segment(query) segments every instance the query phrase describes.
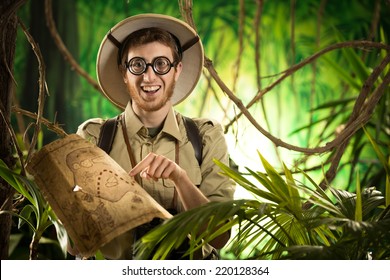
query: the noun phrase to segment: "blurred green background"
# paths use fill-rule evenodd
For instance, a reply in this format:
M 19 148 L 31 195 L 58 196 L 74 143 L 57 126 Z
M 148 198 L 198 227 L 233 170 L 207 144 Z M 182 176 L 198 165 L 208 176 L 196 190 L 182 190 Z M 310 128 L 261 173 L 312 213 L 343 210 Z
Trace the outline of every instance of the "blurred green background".
M 265 89 L 278 79 L 284 71 L 326 47 L 336 43 L 357 40 L 373 41 L 388 44 L 390 32 L 390 0 L 362 0 L 358 1 L 336 0 L 277 1 L 269 0 L 239 0 L 235 1 L 217 0 L 194 0 L 192 10 L 195 25 L 204 45 L 205 54 L 212 62 L 218 74 L 231 91 L 246 105 L 261 91 Z M 333 139 L 351 115 L 355 100 L 368 76 L 384 57 L 385 51 L 377 49 L 343 48 L 330 52 L 295 72 L 269 91 L 249 109 L 254 119 L 271 134 L 288 143 L 301 147 L 311 147 L 322 146 Z M 241 112 L 237 107 L 213 80 L 206 69 L 196 89 L 190 97 L 175 107 L 182 114 L 193 117 L 209 117 L 217 120 L 224 126 L 231 156 L 243 172 L 247 166 L 255 170 L 261 170 L 257 150 L 277 169 L 283 161 L 289 167 L 297 167 L 308 170 L 313 178 L 320 181 L 328 165 L 327 161 L 332 152 L 307 156 L 291 149 L 279 148 L 255 128 L 246 117 L 234 118 Z M 18 15 L 38 44 L 44 57 L 48 94 L 45 105 L 44 117 L 53 122 L 58 122 L 67 133 L 74 133 L 80 123 L 89 118 L 96 117 L 110 118 L 120 112 L 70 66 L 56 46 L 46 24 L 44 0 L 29 1 L 19 10 Z M 142 13 L 162 13 L 183 19 L 179 5 L 185 1 L 137 0 L 71 0 L 53 1 L 53 16 L 59 35 L 74 58 L 89 75 L 96 80 L 95 65 L 96 57 L 101 40 L 112 26 L 126 17 Z M 355 174 L 359 170 L 364 185 L 384 189 L 385 183 L 384 171 L 371 147 L 361 131 L 354 135 L 340 163 L 336 177 L 332 184 L 336 187 L 353 191 Z M 17 83 L 14 103 L 26 110 L 36 113 L 38 94 L 38 62 L 24 34 L 20 28 L 16 45 L 15 70 L 15 79 Z M 389 108 L 389 89 L 387 89 L 367 127 L 388 157 L 390 127 Z M 12 117 L 15 130 L 23 134 L 32 119 Z M 44 129 L 44 144 L 58 138 L 54 133 Z M 246 196 L 239 188 L 236 197 Z
M 304 1 L 219 1 L 193 0 L 193 16 L 197 30 L 203 41 L 206 56 L 211 59 L 216 70 L 224 82 L 245 105 L 259 92 L 279 78 L 278 74 L 327 46 L 340 41 L 359 40 L 370 40 L 387 43 L 390 30 L 390 10 L 389 1 L 339 1 L 335 0 L 321 1 L 310 0 Z M 374 49 L 363 53 L 359 49 L 347 50 L 354 52 L 364 67 L 363 71 L 350 62 L 344 49 L 331 52 L 296 72 L 274 88 L 250 109 L 251 114 L 270 133 L 288 143 L 303 147 L 322 145 L 334 137 L 336 128 L 343 124 L 350 114 L 354 100 L 357 96 L 366 77 L 381 58 L 381 52 Z M 111 117 L 119 113 L 118 109 L 108 102 L 98 91 L 75 72 L 59 52 L 47 27 L 43 0 L 34 0 L 26 3 L 19 11 L 19 15 L 33 37 L 38 43 L 46 64 L 46 78 L 49 95 L 46 100 L 44 115 L 49 120 L 59 122 L 67 133 L 75 132 L 79 124 L 91 117 Z M 137 0 L 117 1 L 89 1 L 85 0 L 69 1 L 53 1 L 53 16 L 58 32 L 67 48 L 84 70 L 96 80 L 95 61 L 100 42 L 110 28 L 124 18 L 141 13 L 162 13 L 181 18 L 179 1 Z M 258 149 L 272 164 L 279 165 L 281 160 L 292 167 L 303 154 L 287 149 L 278 149 L 243 117 L 236 121 L 232 120 L 239 111 L 233 103 L 210 78 L 206 70 L 197 88 L 191 96 L 175 108 L 183 114 L 194 117 L 201 116 L 214 118 L 227 127 L 226 135 L 232 157 L 239 166 L 257 166 L 259 162 L 256 153 Z M 38 67 L 37 60 L 21 29 L 18 38 L 15 66 L 16 90 L 16 101 L 22 108 L 33 112 L 37 111 L 38 77 Z M 305 161 L 310 166 L 317 166 L 325 162 L 326 156 L 320 155 Z M 320 110 L 313 110 L 319 106 L 340 100 L 339 106 L 333 106 Z M 22 133 L 31 120 L 26 119 L 16 125 Z M 46 131 L 45 143 L 57 137 Z M 341 75 L 341 70 L 349 76 L 350 80 Z M 388 104 L 385 109 L 388 114 Z

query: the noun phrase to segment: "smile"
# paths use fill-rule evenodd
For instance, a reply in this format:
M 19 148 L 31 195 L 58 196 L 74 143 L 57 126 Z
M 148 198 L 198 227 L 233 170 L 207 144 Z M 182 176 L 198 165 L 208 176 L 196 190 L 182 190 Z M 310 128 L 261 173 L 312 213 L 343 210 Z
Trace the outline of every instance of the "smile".
M 144 92 L 149 93 L 154 93 L 158 91 L 161 87 L 162 86 L 145 86 L 141 87 Z

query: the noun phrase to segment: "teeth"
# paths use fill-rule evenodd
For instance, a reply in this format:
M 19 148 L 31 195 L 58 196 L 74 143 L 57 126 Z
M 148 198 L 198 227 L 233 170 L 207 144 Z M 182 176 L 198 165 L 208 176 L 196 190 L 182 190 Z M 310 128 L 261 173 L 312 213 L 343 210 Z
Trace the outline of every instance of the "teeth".
M 144 86 L 143 89 L 145 91 L 156 91 L 161 87 L 157 86 Z

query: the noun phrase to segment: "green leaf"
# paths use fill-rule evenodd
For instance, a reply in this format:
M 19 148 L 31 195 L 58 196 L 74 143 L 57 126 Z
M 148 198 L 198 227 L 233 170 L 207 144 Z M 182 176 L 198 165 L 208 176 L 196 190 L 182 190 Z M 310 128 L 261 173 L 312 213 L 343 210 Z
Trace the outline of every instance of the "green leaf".
M 20 213 L 20 217 L 18 225 L 19 230 L 20 229 L 26 221 L 30 220 L 31 214 L 32 213 L 38 214 L 36 213 L 36 209 L 31 205 L 29 204 L 25 206 Z
M 385 197 L 385 205 L 386 207 L 390 205 L 390 156 L 387 160 L 385 156 L 386 155 L 384 155 L 378 145 L 374 140 L 369 132 L 366 128 L 367 127 L 363 127 L 363 129 L 372 146 L 382 165 L 385 170 L 386 174 Z
M 369 75 L 370 70 L 369 69 L 365 64 L 360 56 L 358 55 L 356 50 L 352 48 L 342 48 L 342 51 L 345 57 L 352 69 L 351 70 L 353 75 L 356 76 L 355 80 L 357 80 L 362 84 L 364 83 L 361 81 L 365 81 Z M 338 37 L 338 42 L 342 42 L 346 41 L 343 35 L 339 30 L 335 30 L 336 37 Z
M 297 215 L 302 213 L 302 200 L 297 188 L 296 184 L 291 172 L 283 162 L 283 165 L 286 178 L 287 184 L 290 200 L 289 200 L 292 207 L 292 211 Z
M 232 169 L 228 166 L 224 164 L 217 160 L 213 160 L 222 170 L 224 175 L 228 176 L 232 179 L 239 185 L 249 192 L 255 196 L 259 197 L 264 197 L 268 199 L 276 199 L 275 195 L 272 198 L 267 196 L 267 193 L 262 190 L 247 179 L 238 172 Z M 265 178 L 261 176 L 259 176 L 249 169 L 247 169 L 250 174 L 260 182 L 265 183 Z M 271 193 L 270 196 L 272 195 Z
M 327 116 L 316 121 L 313 121 L 308 124 L 297 128 L 290 132 L 289 135 L 290 136 L 303 130 L 311 128 L 318 124 L 319 124 L 326 121 L 328 126 L 337 120 L 337 119 L 340 115 L 341 112 L 337 112 L 337 111 L 332 114 L 327 115 Z M 317 108 L 322 110 L 321 106 Z M 342 111 L 345 111 L 345 108 L 343 107 Z M 327 108 L 328 107 L 324 107 L 323 109 Z M 325 103 L 324 106 L 327 106 Z M 313 111 L 315 110 L 317 109 L 313 109 Z
M 271 183 L 266 187 L 270 190 L 269 191 L 273 193 L 279 197 L 280 201 L 288 201 L 289 197 L 288 198 L 288 193 L 289 193 L 287 184 L 285 182 L 281 176 L 269 163 L 258 151 L 258 154 L 260 158 L 264 168 L 271 181 Z
M 268 190 L 270 190 L 268 192 L 263 190 L 258 187 L 249 188 L 245 187 L 244 188 L 251 192 L 259 197 L 259 199 L 264 199 L 268 202 L 273 202 L 277 204 L 281 203 L 284 201 L 280 197 L 272 191 L 273 189 L 272 182 L 268 179 L 266 175 L 260 172 L 255 172 L 249 169 L 247 169 L 252 177 L 258 180 L 258 181 L 261 185 L 262 186 Z
M 390 164 L 383 153 L 382 152 L 378 145 L 374 140 L 369 132 L 366 128 L 367 127 L 363 127 L 363 129 L 373 148 L 380 161 L 386 172 L 386 176 L 390 176 Z
M 24 236 L 24 234 L 20 233 L 16 233 L 18 234 L 10 234 L 9 254 L 9 257 L 14 252 L 16 248 L 18 248 L 20 243 Z
M 163 223 L 149 232 L 141 238 L 135 246 L 136 258 L 143 259 L 148 259 L 154 250 L 153 259 L 165 259 L 172 250 L 179 247 L 189 236 L 193 236 L 189 240 L 193 251 L 199 246 L 215 237 L 216 232 L 221 233 L 230 229 L 228 228 L 233 226 L 235 222 L 229 222 L 227 227 L 226 222 L 244 207 L 245 208 L 247 202 L 252 202 L 249 200 L 236 200 L 224 202 L 212 202 L 194 209 L 178 214 Z M 209 225 L 204 233 L 204 225 Z M 191 250 L 187 253 L 192 253 Z
M 332 109 L 337 106 L 342 106 L 344 111 L 345 109 L 345 107 L 348 106 L 349 103 L 351 103 L 356 100 L 357 96 L 353 96 L 355 97 L 346 98 L 342 99 L 344 98 L 339 99 L 324 103 L 312 109 L 312 111 L 316 111 L 324 109 Z M 336 112 L 335 114 L 331 116 L 331 117 L 335 118 L 334 117 L 340 114 L 340 112 Z M 330 117 L 329 116 L 328 116 L 324 118 L 325 120 Z
M 360 176 L 358 171 L 357 173 L 357 177 L 356 182 L 357 180 L 356 187 L 356 196 L 355 215 L 355 221 L 359 221 L 359 222 L 363 220 L 362 207 L 362 199 L 360 181 Z
M 0 177 L 1 177 L 12 187 L 18 192 L 28 199 L 29 201 L 33 201 L 32 197 L 26 189 L 22 184 L 19 179 L 19 174 L 17 174 L 10 169 L 4 162 L 4 161 L 0 159 Z
M 66 258 L 67 254 L 68 240 L 68 235 L 63 225 L 56 216 L 54 212 L 50 206 L 49 208 L 47 211 L 48 211 L 51 223 L 55 226 L 57 238 L 58 241 L 62 252 L 65 258 Z
M 352 75 L 350 72 L 348 72 L 342 67 L 335 61 L 324 56 L 321 58 L 336 72 L 334 73 L 340 77 L 340 79 L 341 79 L 348 84 L 353 88 L 356 90 L 360 90 L 363 83 L 354 77 Z
M 0 215 L 7 214 L 14 216 L 20 219 L 23 219 L 25 223 L 29 226 L 32 231 L 35 232 L 35 228 L 34 226 L 29 220 L 22 216 L 12 211 L 1 210 L 0 213 Z

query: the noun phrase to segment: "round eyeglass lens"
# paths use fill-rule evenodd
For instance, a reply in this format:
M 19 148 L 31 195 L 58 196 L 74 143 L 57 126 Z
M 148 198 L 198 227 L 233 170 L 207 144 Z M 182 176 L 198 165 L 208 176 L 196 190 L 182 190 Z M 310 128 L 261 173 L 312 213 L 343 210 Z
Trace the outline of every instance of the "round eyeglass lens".
M 131 59 L 128 64 L 128 68 L 130 72 L 136 75 L 140 75 L 140 74 L 144 73 L 147 67 L 147 65 L 144 59 L 137 57 L 132 59 Z
M 169 72 L 171 68 L 171 64 L 168 58 L 164 57 L 157 57 L 153 62 L 153 68 L 157 74 L 163 75 Z

